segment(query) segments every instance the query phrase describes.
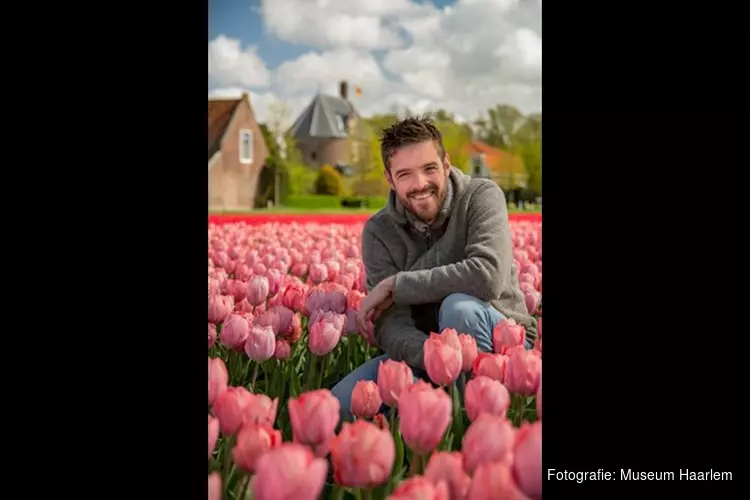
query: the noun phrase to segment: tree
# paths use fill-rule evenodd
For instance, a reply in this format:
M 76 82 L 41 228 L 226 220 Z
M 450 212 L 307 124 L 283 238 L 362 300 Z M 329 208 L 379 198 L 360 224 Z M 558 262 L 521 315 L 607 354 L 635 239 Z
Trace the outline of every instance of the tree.
M 330 165 L 323 165 L 320 169 L 319 174 L 315 183 L 315 188 L 316 194 L 327 195 L 340 196 L 343 194 L 344 184 L 341 174 L 334 168 Z
M 516 152 L 522 160 L 528 176 L 528 189 L 534 192 L 536 196 L 541 195 L 542 174 L 541 147 L 541 139 L 518 146 Z
M 476 125 L 479 130 L 479 134 L 484 142 L 490 145 L 506 150 L 510 150 L 515 144 L 516 135 L 527 120 L 518 109 L 509 105 L 498 105 L 488 110 L 488 119 L 481 119 L 476 122 Z
M 450 155 L 451 164 L 465 172 L 469 172 L 470 157 L 467 148 L 472 139 L 472 135 L 470 130 L 467 126 L 457 123 L 451 119 L 447 118 L 443 115 L 444 119 L 440 120 L 436 120 L 436 125 L 441 133 L 445 150 Z

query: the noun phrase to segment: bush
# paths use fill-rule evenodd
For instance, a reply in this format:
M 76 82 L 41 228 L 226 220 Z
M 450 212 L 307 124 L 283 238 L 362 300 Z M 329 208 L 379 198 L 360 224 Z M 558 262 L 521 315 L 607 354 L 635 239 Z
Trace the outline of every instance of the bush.
M 315 184 L 315 190 L 316 194 L 323 195 L 342 196 L 344 189 L 344 183 L 343 178 L 339 172 L 333 167 L 329 165 L 323 165 L 321 169 Z

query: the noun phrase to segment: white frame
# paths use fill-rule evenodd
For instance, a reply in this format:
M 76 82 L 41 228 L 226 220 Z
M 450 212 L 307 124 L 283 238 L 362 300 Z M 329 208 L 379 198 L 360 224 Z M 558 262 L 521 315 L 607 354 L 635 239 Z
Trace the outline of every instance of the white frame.
M 238 151 L 239 159 L 240 163 L 245 164 L 250 164 L 253 162 L 254 152 L 254 132 L 250 129 L 241 129 L 239 132 L 239 144 Z M 249 157 L 247 158 L 243 157 L 243 148 L 244 138 L 246 134 L 249 139 Z

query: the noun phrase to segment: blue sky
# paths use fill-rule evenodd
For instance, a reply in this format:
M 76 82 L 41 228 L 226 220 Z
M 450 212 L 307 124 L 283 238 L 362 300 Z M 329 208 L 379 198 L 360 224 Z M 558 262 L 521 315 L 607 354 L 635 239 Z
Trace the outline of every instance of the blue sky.
M 271 103 L 284 102 L 295 116 L 317 92 L 334 93 L 341 79 L 363 87 L 363 97 L 355 103 L 364 115 L 407 108 L 412 110 L 445 109 L 472 120 L 495 104 L 513 104 L 524 112 L 541 111 L 541 0 L 209 0 L 209 97 L 232 97 L 248 91 L 258 118 L 264 121 Z

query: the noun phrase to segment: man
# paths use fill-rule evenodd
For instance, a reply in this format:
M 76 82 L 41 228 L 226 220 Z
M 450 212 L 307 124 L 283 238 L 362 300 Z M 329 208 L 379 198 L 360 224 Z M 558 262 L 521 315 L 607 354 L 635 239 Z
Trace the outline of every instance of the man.
M 428 119 L 408 118 L 394 124 L 382 132 L 381 147 L 386 176 L 391 188 L 388 204 L 366 222 L 362 237 L 362 254 L 366 270 L 368 295 L 362 302 L 358 320 L 362 329 L 368 315 L 372 313 L 377 344 L 386 354 L 371 360 L 354 370 L 332 389 L 342 404 L 342 418 L 350 419 L 349 409 L 352 390 L 358 380 L 376 380 L 379 363 L 389 358 L 407 362 L 418 376 L 424 376 L 423 345 L 429 333 L 451 328 L 474 337 L 480 351 L 491 352 L 493 348 L 493 327 L 502 317 L 512 318 L 527 328 L 526 347 L 530 348 L 536 337 L 536 323 L 527 311 L 514 266 L 506 203 L 503 192 L 495 182 L 485 179 L 473 179 L 451 166 L 438 129 Z

